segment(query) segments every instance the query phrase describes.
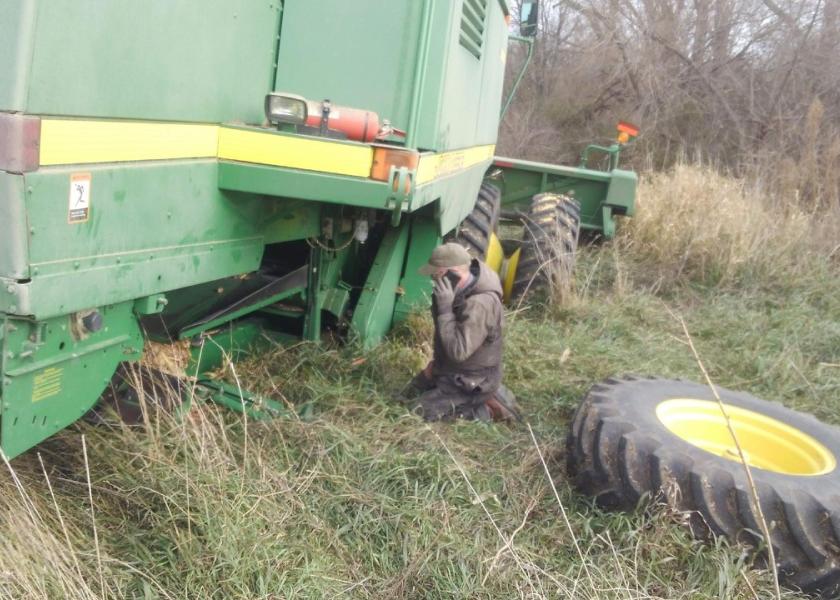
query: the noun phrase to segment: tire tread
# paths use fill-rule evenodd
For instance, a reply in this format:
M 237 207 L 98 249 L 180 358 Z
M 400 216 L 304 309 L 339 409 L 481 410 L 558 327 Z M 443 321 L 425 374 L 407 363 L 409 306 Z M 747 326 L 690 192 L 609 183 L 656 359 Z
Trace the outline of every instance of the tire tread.
M 626 385 L 666 385 L 675 381 L 628 375 L 607 379 L 593 386 L 575 412 L 566 443 L 567 470 L 573 483 L 604 507 L 632 510 L 647 496 L 653 504 L 664 502 L 678 510 L 687 511 L 693 532 L 702 536 L 722 535 L 736 541 L 758 547 L 762 542 L 759 518 L 749 490 L 737 480 L 739 464 L 725 465 L 717 461 L 692 459 L 663 438 L 641 429 L 622 410 L 623 390 Z M 771 539 L 783 583 L 831 598 L 840 592 L 840 496 L 831 495 L 827 506 L 825 497 L 817 498 L 812 491 L 775 485 L 759 479 L 756 483 L 761 507 L 771 532 Z
M 455 230 L 447 239 L 460 244 L 466 248 L 471 255 L 482 260 L 486 258 L 491 236 L 496 230 L 501 210 L 501 189 L 489 183 L 482 183 L 472 210 Z

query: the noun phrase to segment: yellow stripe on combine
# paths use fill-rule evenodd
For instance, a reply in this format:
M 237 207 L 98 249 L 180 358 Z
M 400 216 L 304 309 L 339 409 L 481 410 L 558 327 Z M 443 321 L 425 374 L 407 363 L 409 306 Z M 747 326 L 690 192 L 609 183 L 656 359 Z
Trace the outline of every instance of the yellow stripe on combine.
M 417 185 L 421 185 L 476 165 L 482 162 L 492 160 L 496 148 L 493 144 L 437 154 L 427 154 L 420 157 L 417 173 L 415 179 Z
M 370 177 L 374 151 L 372 147 L 364 144 L 339 142 L 280 133 L 214 125 L 129 121 L 54 119 L 41 119 L 40 166 L 202 158 L 214 158 L 366 178 Z M 428 153 L 420 157 L 415 180 L 418 186 L 493 159 L 495 146 L 487 145 L 438 154 Z
M 41 127 L 40 165 L 44 166 L 196 158 L 216 158 L 369 178 L 374 150 L 368 146 L 309 139 L 266 131 L 255 131 L 210 125 L 55 119 L 42 119 Z
M 370 176 L 374 150 L 368 146 L 331 142 L 309 138 L 297 137 L 222 127 L 219 133 L 218 157 L 222 159 L 299 169 L 325 172 L 366 178 Z
M 40 162 L 41 166 L 77 164 L 212 157 L 216 157 L 218 144 L 218 126 L 208 125 L 131 122 L 76 120 L 42 119 L 41 125 Z

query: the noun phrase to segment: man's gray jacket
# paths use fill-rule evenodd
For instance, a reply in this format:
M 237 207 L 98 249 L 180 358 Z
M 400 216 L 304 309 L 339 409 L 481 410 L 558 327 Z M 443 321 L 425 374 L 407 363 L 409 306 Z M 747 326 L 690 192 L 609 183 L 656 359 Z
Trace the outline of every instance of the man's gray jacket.
M 502 330 L 504 319 L 502 302 L 503 292 L 498 275 L 483 263 L 474 258 L 469 268 L 474 278 L 465 288 L 456 292 L 451 311 L 441 310 L 434 303 L 432 309 L 435 325 L 433 377 L 448 376 L 464 383 L 464 391 L 471 391 L 472 384 L 478 385 L 477 393 L 490 393 L 495 391 L 501 383 L 502 373 Z

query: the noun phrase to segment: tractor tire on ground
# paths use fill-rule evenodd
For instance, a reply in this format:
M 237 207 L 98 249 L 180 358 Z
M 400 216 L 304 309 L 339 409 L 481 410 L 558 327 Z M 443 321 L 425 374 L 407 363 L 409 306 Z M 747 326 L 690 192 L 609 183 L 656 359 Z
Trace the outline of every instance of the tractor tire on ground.
M 501 193 L 500 188 L 484 182 L 481 187 L 473 209 L 457 228 L 451 240 L 464 246 L 475 257 L 485 261 L 491 245 L 491 239 L 497 227 L 500 213 Z
M 525 226 L 521 252 L 516 268 L 512 289 L 512 299 L 521 299 L 534 291 L 548 288 L 561 301 L 566 298 L 572 289 L 574 268 L 580 228 L 580 204 L 570 196 L 544 192 L 533 197 L 529 213 L 523 217 Z
M 711 388 L 687 381 L 628 376 L 609 379 L 593 387 L 576 411 L 567 440 L 568 471 L 576 486 L 604 507 L 632 509 L 646 498 L 688 512 L 691 529 L 697 535 L 717 534 L 758 547 L 762 542 L 759 519 L 742 462 Z M 834 598 L 840 591 L 840 475 L 836 459 L 840 454 L 840 430 L 812 417 L 746 394 L 717 387 L 750 468 L 770 534 L 781 582 L 808 592 Z

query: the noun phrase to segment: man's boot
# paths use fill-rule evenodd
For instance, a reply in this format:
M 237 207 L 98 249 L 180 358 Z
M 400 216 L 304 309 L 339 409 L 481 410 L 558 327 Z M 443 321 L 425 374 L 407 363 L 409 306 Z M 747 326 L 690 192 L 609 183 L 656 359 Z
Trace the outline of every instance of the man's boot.
M 515 420 L 521 422 L 522 418 L 515 396 L 507 387 L 501 384 L 499 388 L 491 398 L 486 401 L 486 405 L 494 421 L 510 421 Z

